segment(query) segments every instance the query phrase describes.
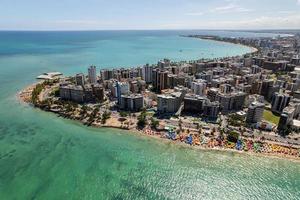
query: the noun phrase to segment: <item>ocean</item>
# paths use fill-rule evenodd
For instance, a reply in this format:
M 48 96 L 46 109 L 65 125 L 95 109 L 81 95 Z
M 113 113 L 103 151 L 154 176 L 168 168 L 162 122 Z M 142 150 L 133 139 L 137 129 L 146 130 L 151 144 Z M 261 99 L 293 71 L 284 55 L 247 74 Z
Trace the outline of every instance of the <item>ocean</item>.
M 52 114 L 41 111 L 18 101 L 17 93 L 28 85 L 36 81 L 35 77 L 44 72 L 59 71 L 67 75 L 83 72 L 87 73 L 88 65 L 97 65 L 98 71 L 105 68 L 141 66 L 147 63 L 156 63 L 159 59 L 168 58 L 175 61 L 238 55 L 250 52 L 250 48 L 238 45 L 180 37 L 185 34 L 210 34 L 231 37 L 255 37 L 276 36 L 276 34 L 241 32 L 217 31 L 196 31 L 107 31 L 63 32 L 20 32 L 8 31 L 0 32 L 0 199 L 8 200 L 13 199 L 271 199 L 300 199 L 300 164 L 289 160 L 232 153 L 192 149 L 128 132 L 114 129 L 99 129 L 86 127 L 76 122 L 60 118 Z

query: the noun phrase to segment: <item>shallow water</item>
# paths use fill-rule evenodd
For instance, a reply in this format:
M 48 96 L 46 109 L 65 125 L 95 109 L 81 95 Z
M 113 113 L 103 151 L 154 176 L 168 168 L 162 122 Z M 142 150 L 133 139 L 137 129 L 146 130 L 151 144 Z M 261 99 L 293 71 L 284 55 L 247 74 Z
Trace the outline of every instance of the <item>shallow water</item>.
M 120 32 L 93 32 L 67 33 L 63 32 L 25 33 L 14 33 L 0 32 L 0 199 L 300 199 L 300 164 L 286 160 L 243 155 L 225 152 L 204 151 L 187 148 L 119 130 L 87 128 L 79 124 L 33 108 L 18 102 L 15 94 L 27 85 L 33 82 L 35 77 L 41 73 L 56 70 L 68 74 L 86 71 L 88 65 L 93 64 L 101 67 L 142 65 L 147 62 L 153 63 L 162 58 L 167 57 L 175 60 L 190 59 L 201 57 L 236 55 L 248 52 L 249 48 L 228 44 L 177 37 L 182 32 Z

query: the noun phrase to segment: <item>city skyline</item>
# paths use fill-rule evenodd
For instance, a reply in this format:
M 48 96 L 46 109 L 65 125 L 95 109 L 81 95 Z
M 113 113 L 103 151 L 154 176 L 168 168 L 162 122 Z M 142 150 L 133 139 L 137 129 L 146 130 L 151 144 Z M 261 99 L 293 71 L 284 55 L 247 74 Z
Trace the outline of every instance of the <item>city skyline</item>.
M 22 1 L 14 1 L 2 0 L 0 11 L 1 13 L 0 26 L 0 30 L 140 30 L 163 29 L 300 29 L 300 0 L 287 0 L 283 2 L 282 0 L 263 0 L 259 1 L 241 0 L 213 0 L 208 2 L 192 0 L 156 0 L 149 2 L 141 2 L 136 0 L 124 1 L 117 0 L 109 1 L 100 0 L 74 1 L 67 0 L 57 1 L 38 1 L 34 0 Z

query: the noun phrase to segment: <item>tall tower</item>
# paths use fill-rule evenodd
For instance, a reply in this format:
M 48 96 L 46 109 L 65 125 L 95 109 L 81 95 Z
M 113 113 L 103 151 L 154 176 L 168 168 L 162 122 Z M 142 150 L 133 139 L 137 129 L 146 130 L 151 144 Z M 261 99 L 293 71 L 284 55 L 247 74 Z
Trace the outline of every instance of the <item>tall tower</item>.
M 88 69 L 88 74 L 89 82 L 92 84 L 96 84 L 97 82 L 96 70 L 96 66 L 90 66 Z

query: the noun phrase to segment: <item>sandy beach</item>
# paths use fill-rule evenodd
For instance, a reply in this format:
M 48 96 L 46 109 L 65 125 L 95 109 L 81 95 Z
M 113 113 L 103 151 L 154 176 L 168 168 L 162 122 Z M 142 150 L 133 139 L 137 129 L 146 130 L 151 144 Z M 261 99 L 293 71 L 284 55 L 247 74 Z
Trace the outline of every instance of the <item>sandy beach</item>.
M 212 148 L 205 145 L 190 145 L 186 143 L 179 140 L 172 141 L 166 138 L 165 136 L 167 132 L 165 131 L 160 132 L 151 130 L 149 127 L 142 130 L 137 129 L 134 124 L 130 124 L 130 126 L 125 127 L 124 124 L 119 121 L 118 118 L 112 117 L 104 124 L 98 123 L 92 123 L 91 126 L 97 128 L 110 128 L 123 130 L 128 132 L 128 133 L 137 135 L 145 137 L 153 138 L 169 144 L 179 145 L 186 148 L 190 148 L 194 149 L 212 151 L 210 150 L 216 151 L 227 152 L 257 156 L 269 157 L 292 160 L 296 162 L 300 162 L 300 157 L 293 156 L 285 154 L 279 153 L 267 153 L 263 152 L 257 153 L 253 151 L 248 151 L 232 149 L 218 146 Z M 21 103 L 25 103 L 29 104 L 31 101 L 31 94 L 33 90 L 38 83 L 35 83 L 25 88 L 25 89 L 18 93 L 18 98 Z M 76 120 L 80 123 L 84 124 L 82 121 Z

